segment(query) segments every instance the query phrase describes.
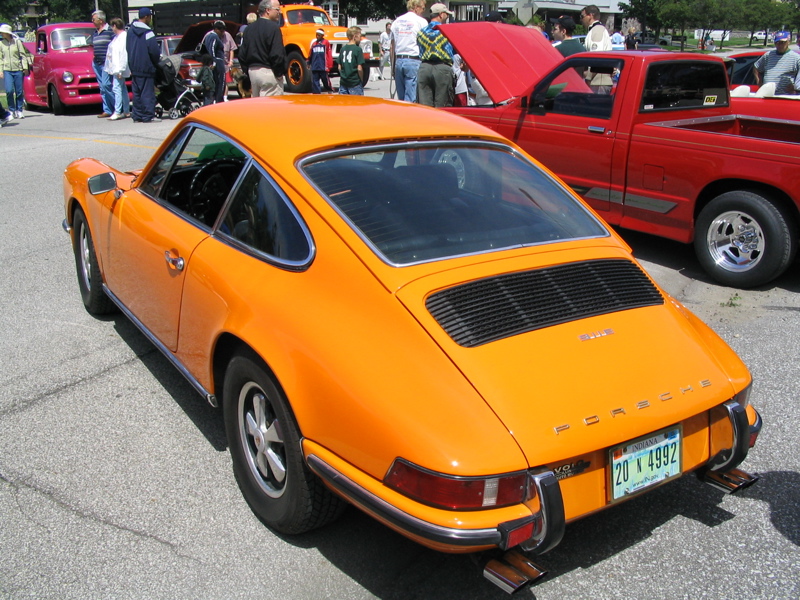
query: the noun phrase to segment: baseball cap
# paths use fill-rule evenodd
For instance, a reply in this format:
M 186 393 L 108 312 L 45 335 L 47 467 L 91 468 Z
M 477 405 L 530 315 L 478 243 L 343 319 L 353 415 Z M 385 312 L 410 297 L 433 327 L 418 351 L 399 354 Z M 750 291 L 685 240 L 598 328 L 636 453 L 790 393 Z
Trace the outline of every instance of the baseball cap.
M 454 17 L 454 13 L 448 10 L 445 4 L 441 3 L 436 3 L 431 6 L 430 11 L 432 15 L 444 13 Z
M 779 31 L 774 34 L 774 40 L 775 42 L 782 41 L 790 41 L 791 37 L 791 34 L 787 31 Z
M 139 9 L 138 15 L 140 19 L 148 16 L 152 16 L 152 14 L 153 14 L 151 9 L 147 7 L 143 7 Z
M 502 14 L 498 11 L 491 11 L 485 15 L 485 21 L 490 22 L 504 22 Z

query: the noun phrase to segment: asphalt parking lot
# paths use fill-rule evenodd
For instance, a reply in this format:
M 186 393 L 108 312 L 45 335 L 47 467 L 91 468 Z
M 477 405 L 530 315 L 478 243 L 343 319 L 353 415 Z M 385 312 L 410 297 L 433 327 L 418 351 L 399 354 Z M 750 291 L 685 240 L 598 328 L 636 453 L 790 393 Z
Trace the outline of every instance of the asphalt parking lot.
M 176 122 L 147 124 L 98 120 L 90 110 L 59 117 L 36 111 L 0 130 L 0 257 L 3 267 L 0 355 L 0 598 L 66 598 L 453 599 L 499 599 L 507 596 L 485 580 L 468 556 L 452 556 L 425 550 L 351 508 L 336 524 L 300 537 L 282 537 L 265 528 L 249 511 L 234 482 L 221 419 L 123 316 L 97 320 L 86 313 L 79 297 L 70 240 L 60 227 L 63 217 L 61 171 L 71 160 L 90 155 L 124 170 L 142 167 Z M 764 417 L 764 430 L 742 468 L 762 475 L 758 484 L 731 497 L 687 477 L 569 526 L 563 544 L 537 561 L 551 572 L 540 584 L 517 595 L 527 599 L 797 599 L 800 595 L 800 466 L 798 455 L 800 322 L 800 264 L 766 288 L 744 291 L 717 286 L 703 275 L 689 246 L 621 231 L 646 269 L 672 294 L 713 327 L 742 357 L 755 376 L 752 400 Z M 370 82 L 367 94 L 388 97 L 388 82 Z

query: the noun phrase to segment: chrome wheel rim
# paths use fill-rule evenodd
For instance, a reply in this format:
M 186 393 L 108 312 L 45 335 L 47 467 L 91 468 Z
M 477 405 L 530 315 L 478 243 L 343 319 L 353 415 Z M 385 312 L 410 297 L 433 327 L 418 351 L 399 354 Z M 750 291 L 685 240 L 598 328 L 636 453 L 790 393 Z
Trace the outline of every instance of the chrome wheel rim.
M 81 262 L 80 266 L 80 270 L 83 282 L 87 290 L 91 290 L 91 279 L 90 256 L 90 244 L 85 225 L 82 225 L 80 229 L 79 243 L 80 247 L 79 250 Z
M 756 220 L 748 214 L 740 211 L 729 211 L 721 214 L 711 222 L 707 232 L 707 241 L 709 252 L 716 265 L 728 271 L 735 272 L 742 272 L 755 268 L 762 258 L 765 247 L 763 230 Z
M 254 382 L 249 382 L 242 387 L 239 395 L 238 408 L 240 437 L 245 455 L 251 474 L 263 492 L 271 498 L 278 498 L 284 494 L 287 476 L 285 446 L 280 423 L 267 396 L 260 386 Z

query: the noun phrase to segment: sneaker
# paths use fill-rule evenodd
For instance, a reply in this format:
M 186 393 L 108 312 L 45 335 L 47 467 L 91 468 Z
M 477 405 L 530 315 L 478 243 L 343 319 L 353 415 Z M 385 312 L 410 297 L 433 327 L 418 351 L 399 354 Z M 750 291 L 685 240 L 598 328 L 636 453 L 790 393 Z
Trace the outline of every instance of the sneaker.
M 96 116 L 99 118 L 109 118 L 111 115 L 108 113 L 104 112 Z
M 13 114 L 14 118 L 19 119 L 23 119 L 25 118 L 22 110 L 19 111 L 14 111 Z
M 111 121 L 119 120 L 124 118 L 124 116 L 120 113 L 113 113 L 109 119 Z
M 0 120 L 0 127 L 3 127 L 13 120 L 14 116 L 11 112 L 9 112 L 6 117 Z

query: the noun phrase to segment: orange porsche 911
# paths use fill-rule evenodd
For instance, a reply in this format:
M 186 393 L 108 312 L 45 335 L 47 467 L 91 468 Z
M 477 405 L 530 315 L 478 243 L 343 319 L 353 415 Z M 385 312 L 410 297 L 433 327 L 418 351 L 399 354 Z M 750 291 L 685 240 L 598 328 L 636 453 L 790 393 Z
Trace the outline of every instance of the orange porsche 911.
M 512 143 L 480 125 L 434 109 L 372 98 L 291 96 L 226 103 L 199 109 L 180 122 L 142 171 L 122 172 L 89 158 L 72 162 L 64 173 L 65 227 L 71 234 L 82 301 L 91 315 L 119 310 L 136 325 L 210 403 L 221 406 L 236 480 L 249 506 L 265 524 L 283 533 L 299 534 L 334 520 L 349 502 L 418 543 L 446 552 L 484 552 L 486 577 L 511 592 L 543 574 L 532 558 L 558 545 L 567 523 L 691 473 L 730 493 L 758 479 L 736 468 L 756 441 L 762 420 L 749 402 L 751 375 L 736 354 L 709 328 L 656 285 L 613 231 L 555 176 Z

